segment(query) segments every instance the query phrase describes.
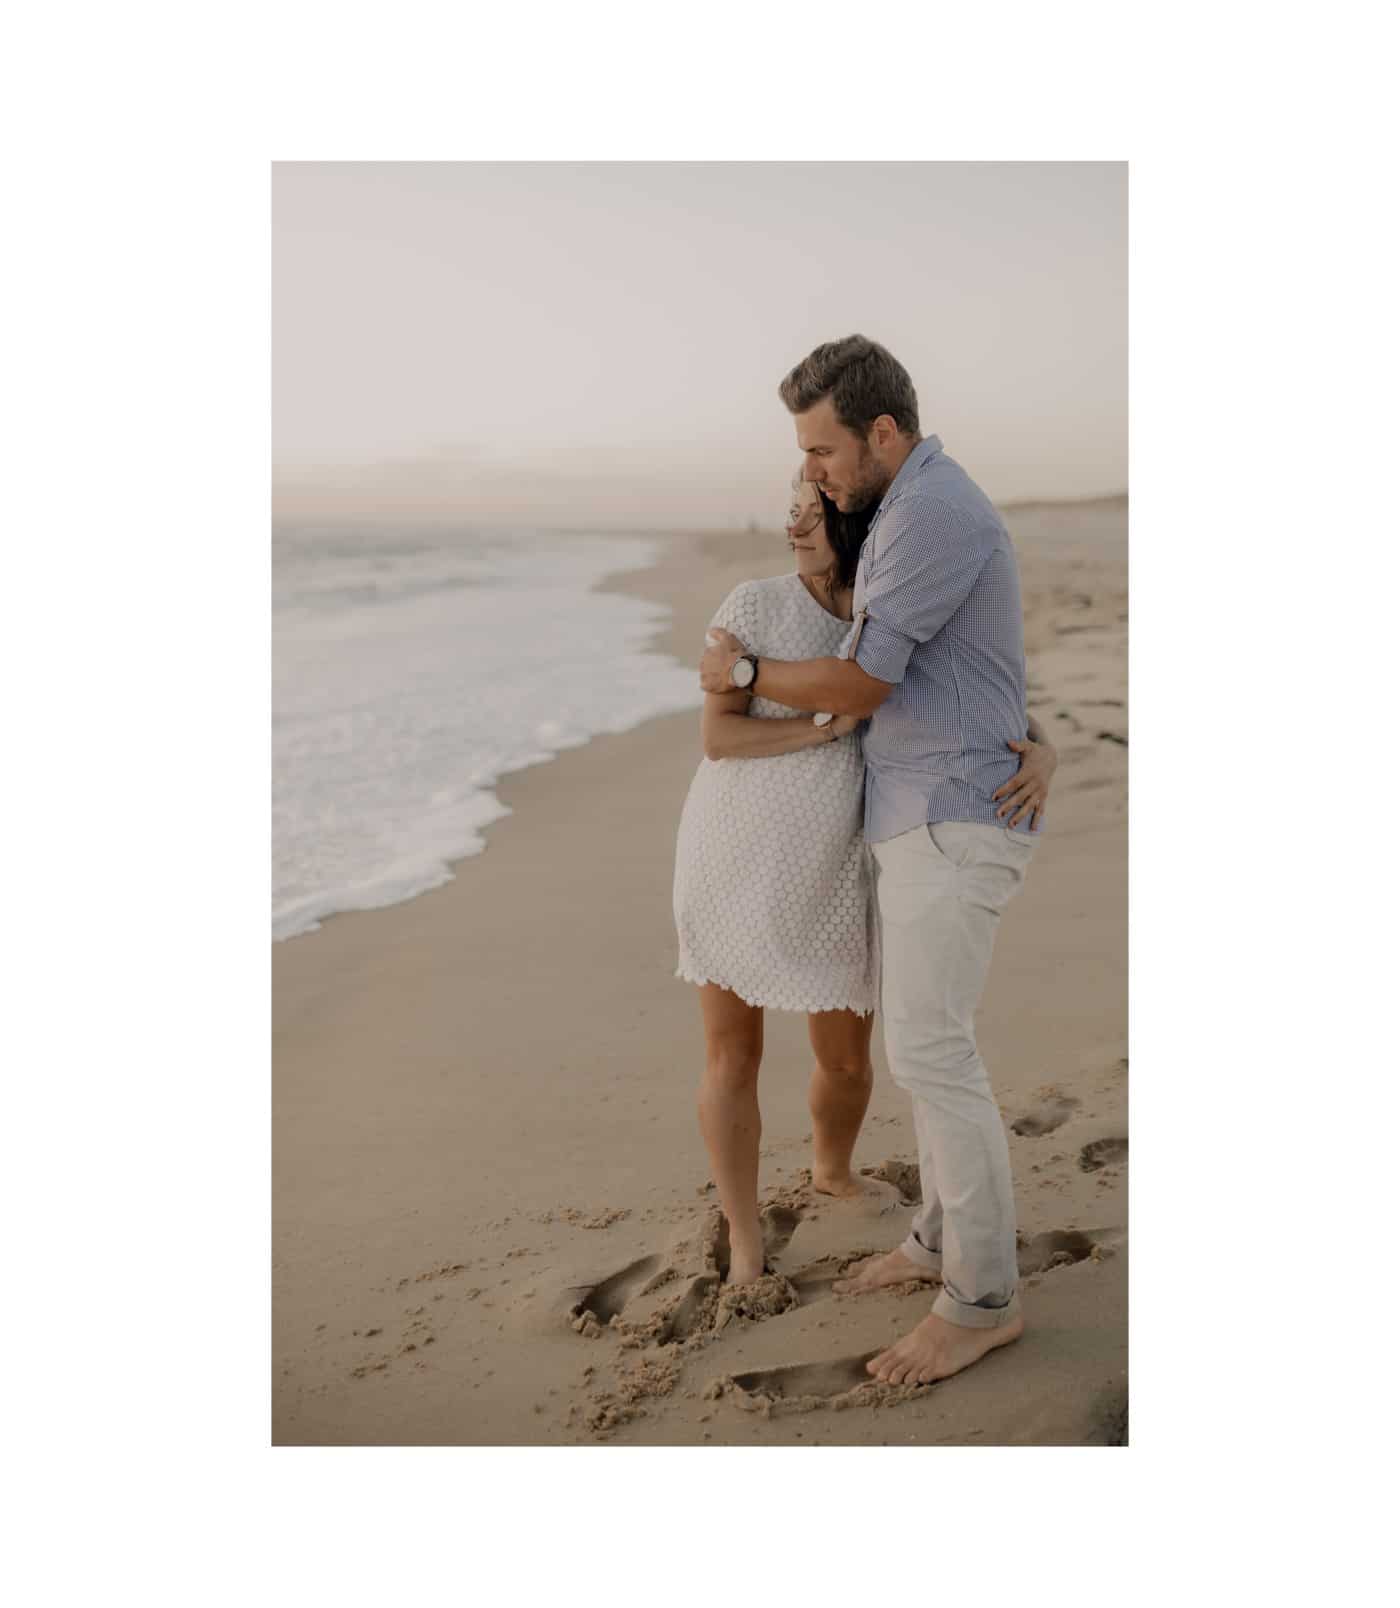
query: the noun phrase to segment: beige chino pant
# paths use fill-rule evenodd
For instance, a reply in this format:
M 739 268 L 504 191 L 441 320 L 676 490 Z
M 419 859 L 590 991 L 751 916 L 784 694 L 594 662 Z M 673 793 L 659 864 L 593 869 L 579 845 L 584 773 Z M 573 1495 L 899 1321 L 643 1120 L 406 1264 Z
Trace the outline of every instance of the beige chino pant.
M 1002 1119 L 974 1040 L 974 1017 L 988 975 L 1000 915 L 1021 887 L 1035 844 L 1027 835 L 988 823 L 933 822 L 873 846 L 882 961 L 881 1000 L 887 1054 L 894 1080 L 912 1096 L 924 1200 L 902 1249 L 914 1263 L 942 1274 L 943 1284 L 932 1311 L 948 1321 L 970 1327 L 997 1327 L 1017 1311 L 1016 1233 L 1010 1158 Z

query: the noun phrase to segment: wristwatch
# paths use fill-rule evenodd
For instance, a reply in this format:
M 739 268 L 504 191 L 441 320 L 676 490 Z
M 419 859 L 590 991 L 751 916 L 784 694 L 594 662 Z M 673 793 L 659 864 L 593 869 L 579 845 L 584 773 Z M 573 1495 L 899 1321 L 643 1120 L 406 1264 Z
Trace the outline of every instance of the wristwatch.
M 736 689 L 745 690 L 752 686 L 756 678 L 758 662 L 757 655 L 746 654 L 741 656 L 731 665 L 729 674 L 731 683 Z

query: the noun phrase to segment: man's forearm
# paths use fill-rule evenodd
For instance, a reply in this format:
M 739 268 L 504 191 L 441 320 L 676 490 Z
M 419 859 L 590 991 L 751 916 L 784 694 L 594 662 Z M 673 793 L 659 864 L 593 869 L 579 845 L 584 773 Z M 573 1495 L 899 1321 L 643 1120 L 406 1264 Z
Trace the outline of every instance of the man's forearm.
M 865 674 L 855 662 L 834 657 L 800 661 L 788 661 L 760 658 L 757 678 L 753 689 L 758 695 L 791 708 L 815 712 L 821 711 L 867 717 L 876 708 L 888 689 Z

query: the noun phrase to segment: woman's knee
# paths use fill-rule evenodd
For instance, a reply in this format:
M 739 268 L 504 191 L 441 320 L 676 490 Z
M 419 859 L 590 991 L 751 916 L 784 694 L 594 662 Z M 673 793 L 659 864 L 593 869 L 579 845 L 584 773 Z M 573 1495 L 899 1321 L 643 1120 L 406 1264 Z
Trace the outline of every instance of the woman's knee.
M 741 1045 L 712 1045 L 707 1049 L 703 1085 L 707 1091 L 731 1094 L 749 1092 L 757 1085 L 761 1057 L 754 1049 Z
M 818 1070 L 823 1080 L 830 1084 L 845 1087 L 859 1087 L 873 1082 L 873 1065 L 869 1057 L 853 1052 L 844 1054 L 818 1054 L 816 1058 Z

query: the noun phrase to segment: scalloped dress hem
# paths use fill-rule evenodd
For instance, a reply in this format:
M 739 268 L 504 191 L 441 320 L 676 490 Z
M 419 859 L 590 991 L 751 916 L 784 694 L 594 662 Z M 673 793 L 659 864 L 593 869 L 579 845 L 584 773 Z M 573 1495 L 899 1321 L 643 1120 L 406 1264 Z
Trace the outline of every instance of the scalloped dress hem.
M 817 1014 L 840 1010 L 849 1011 L 862 1016 L 874 1015 L 875 1007 L 851 1001 L 826 1004 L 792 1004 L 782 1001 L 752 997 L 722 979 L 695 975 L 682 968 L 678 968 L 672 975 L 678 979 L 699 986 L 709 985 L 719 987 L 733 993 L 752 1008 L 773 1009 L 803 1014 Z

